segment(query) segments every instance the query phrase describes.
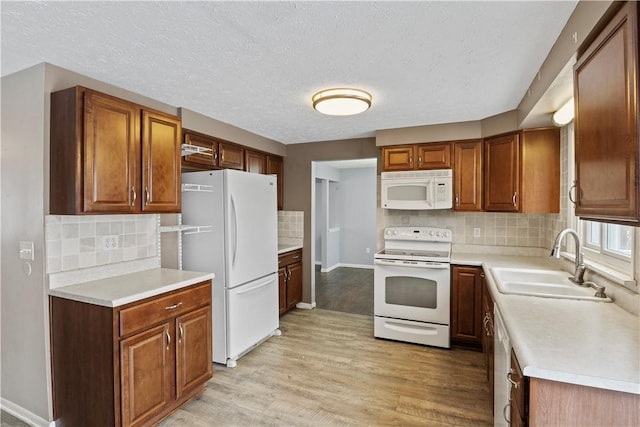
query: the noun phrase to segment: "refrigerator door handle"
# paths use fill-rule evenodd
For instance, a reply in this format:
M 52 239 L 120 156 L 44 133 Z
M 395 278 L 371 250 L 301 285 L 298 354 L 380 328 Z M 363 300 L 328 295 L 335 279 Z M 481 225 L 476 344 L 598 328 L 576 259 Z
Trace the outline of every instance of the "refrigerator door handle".
M 237 253 L 238 239 L 238 234 L 237 213 L 235 201 L 232 194 L 230 198 L 231 203 L 231 207 L 232 213 L 231 220 L 233 223 L 233 231 L 234 233 L 231 240 L 231 243 L 233 247 L 232 266 L 234 266 L 236 262 Z
M 240 295 L 240 294 L 244 294 L 252 292 L 258 289 L 268 285 L 273 282 L 273 278 L 270 278 L 266 280 L 257 284 L 246 289 L 242 289 L 238 290 L 237 294 Z

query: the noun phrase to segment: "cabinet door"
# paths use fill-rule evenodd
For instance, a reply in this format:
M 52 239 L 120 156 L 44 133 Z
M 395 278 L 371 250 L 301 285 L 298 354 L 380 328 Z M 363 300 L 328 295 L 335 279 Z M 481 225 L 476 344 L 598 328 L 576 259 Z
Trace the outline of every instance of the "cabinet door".
M 485 211 L 512 212 L 518 212 L 520 208 L 519 194 L 520 180 L 519 174 L 520 166 L 520 143 L 518 134 L 511 134 L 485 139 L 485 193 Z
M 120 341 L 121 398 L 122 420 L 123 426 L 130 426 L 145 425 L 154 417 L 163 410 L 171 400 L 171 375 L 173 371 L 174 360 L 172 356 L 174 347 L 171 341 L 171 330 L 169 322 Z
M 576 106 L 575 127 L 575 144 L 577 193 L 576 216 L 604 220 L 615 220 L 637 225 L 640 219 L 638 195 L 639 191 L 638 88 L 638 27 L 636 2 L 627 2 L 580 57 L 574 67 L 574 90 Z
M 279 298 L 279 313 L 280 315 L 284 314 L 287 310 L 287 271 L 286 267 L 281 267 L 278 271 Z
M 181 122 L 179 118 L 156 112 L 142 111 L 142 186 L 143 196 L 142 211 L 151 213 L 156 212 L 180 212 L 181 198 Z
M 482 140 L 475 140 L 473 141 L 465 141 L 455 142 L 453 146 L 454 155 L 453 168 L 454 202 L 454 210 L 459 211 L 482 211 L 483 207 L 482 203 L 483 181 L 483 144 Z
M 219 142 L 218 151 L 219 149 L 218 164 L 220 168 L 244 170 L 244 149 L 240 146 L 230 143 L 223 142 Z
M 287 305 L 288 309 L 294 308 L 296 304 L 302 300 L 302 262 L 298 262 L 288 266 L 288 270 L 287 293 Z
M 176 318 L 176 333 L 177 337 L 176 352 L 176 398 L 180 399 L 187 393 L 195 388 L 200 387 L 211 377 L 213 372 L 212 361 L 212 332 L 211 307 L 207 306 Z
M 483 282 L 481 277 L 482 269 L 474 267 L 457 267 L 453 267 L 452 282 L 451 311 L 451 327 L 452 341 L 462 344 L 468 344 L 473 346 L 480 347 L 482 338 L 482 286 Z
M 202 148 L 206 150 L 200 153 L 186 155 L 182 157 L 182 167 L 183 171 L 209 170 L 214 169 L 217 165 L 217 142 L 210 138 L 189 132 L 185 132 L 184 137 L 184 143 L 193 146 Z
M 252 173 L 265 174 L 267 169 L 267 158 L 266 154 L 252 150 L 246 149 L 245 152 L 245 161 L 246 171 Z
M 414 145 L 408 145 L 406 146 L 390 146 L 382 148 L 383 166 L 383 171 L 402 171 L 414 169 Z
M 418 163 L 417 164 L 416 169 L 446 169 L 451 168 L 451 143 L 429 143 L 427 144 L 421 144 L 416 146 L 416 151 Z
M 524 377 L 515 353 L 512 348 L 511 353 L 511 358 L 509 379 L 512 384 L 510 395 L 511 409 L 511 426 L 528 426 L 528 408 L 529 404 L 528 387 L 528 382 L 526 377 Z
M 276 175 L 277 179 L 277 209 L 282 211 L 283 207 L 283 158 L 278 156 L 268 155 L 267 158 L 267 169 L 266 173 L 269 174 Z
M 133 213 L 139 210 L 139 174 L 139 110 L 134 104 L 86 89 L 84 96 L 84 152 L 82 160 L 84 164 L 83 183 L 84 191 L 83 212 Z

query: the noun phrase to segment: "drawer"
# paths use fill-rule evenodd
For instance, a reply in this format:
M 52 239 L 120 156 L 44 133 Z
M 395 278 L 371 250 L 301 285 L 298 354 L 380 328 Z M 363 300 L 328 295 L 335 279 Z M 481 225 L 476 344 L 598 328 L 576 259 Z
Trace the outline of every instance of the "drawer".
M 279 255 L 278 260 L 278 267 L 283 267 L 287 265 L 302 261 L 302 249 L 287 252 Z
M 146 329 L 158 323 L 193 310 L 199 307 L 206 305 L 211 304 L 211 282 L 208 281 L 174 293 L 162 294 L 155 298 L 139 304 L 122 309 L 119 313 L 119 322 L 120 336 L 124 336 L 142 329 Z

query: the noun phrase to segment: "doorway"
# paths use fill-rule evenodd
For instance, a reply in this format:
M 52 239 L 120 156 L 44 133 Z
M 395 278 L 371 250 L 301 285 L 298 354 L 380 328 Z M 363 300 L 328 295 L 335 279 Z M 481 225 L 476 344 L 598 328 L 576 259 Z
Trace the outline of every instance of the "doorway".
M 373 315 L 373 262 L 376 249 L 377 173 L 377 159 L 367 159 L 312 162 L 312 197 L 311 258 L 315 265 L 314 273 L 311 278 L 312 300 L 316 307 L 331 310 L 360 314 Z

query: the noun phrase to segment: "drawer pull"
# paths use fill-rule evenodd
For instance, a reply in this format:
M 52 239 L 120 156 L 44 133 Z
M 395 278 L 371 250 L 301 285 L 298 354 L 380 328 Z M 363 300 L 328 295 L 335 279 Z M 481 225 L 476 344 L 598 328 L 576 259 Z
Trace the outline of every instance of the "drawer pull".
M 181 306 L 182 306 L 182 302 L 179 302 L 175 304 L 170 306 L 165 307 L 165 310 L 173 310 Z
M 301 257 L 297 255 L 298 256 L 294 256 L 293 259 L 298 259 Z
M 508 373 L 507 376 L 508 381 L 510 382 L 515 389 L 518 389 L 519 387 L 519 383 L 513 380 L 512 379 L 511 377 L 513 373 L 512 371 Z

